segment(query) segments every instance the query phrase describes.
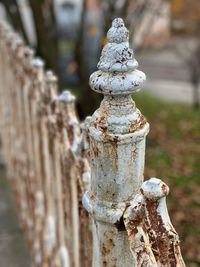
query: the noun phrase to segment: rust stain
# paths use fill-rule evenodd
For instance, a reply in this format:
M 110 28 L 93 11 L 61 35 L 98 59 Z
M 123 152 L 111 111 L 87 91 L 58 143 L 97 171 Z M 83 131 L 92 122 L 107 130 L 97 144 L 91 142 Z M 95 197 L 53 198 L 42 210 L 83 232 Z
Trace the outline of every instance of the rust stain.
M 130 133 L 132 133 L 136 131 L 142 130 L 146 124 L 147 122 L 147 120 L 145 116 L 141 115 L 140 116 L 139 120 L 133 122 L 130 127 Z

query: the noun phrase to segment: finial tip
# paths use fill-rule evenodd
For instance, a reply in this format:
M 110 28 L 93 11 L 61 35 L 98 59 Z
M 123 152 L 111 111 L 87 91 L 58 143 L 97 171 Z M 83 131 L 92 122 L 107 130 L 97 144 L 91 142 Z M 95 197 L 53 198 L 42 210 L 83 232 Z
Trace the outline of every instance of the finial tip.
M 57 82 L 57 77 L 53 71 L 51 70 L 47 70 L 46 73 L 46 78 L 47 82 Z
M 44 66 L 44 62 L 41 58 L 37 57 L 35 58 L 33 58 L 32 63 L 35 68 L 43 68 Z
M 119 28 L 120 27 L 124 27 L 124 25 L 125 27 L 124 22 L 122 18 L 115 18 L 112 22 L 112 27 Z
M 62 92 L 59 97 L 59 100 L 64 103 L 68 103 L 76 101 L 75 100 L 75 96 L 68 90 L 66 90 Z
M 107 34 L 108 41 L 111 43 L 117 43 L 128 42 L 129 36 L 129 32 L 126 27 L 125 28 L 124 22 L 122 18 L 115 18 L 112 22 L 112 26 L 109 30 Z
M 143 183 L 141 189 L 144 196 L 149 199 L 159 199 L 168 195 L 169 191 L 169 187 L 161 180 L 153 177 Z

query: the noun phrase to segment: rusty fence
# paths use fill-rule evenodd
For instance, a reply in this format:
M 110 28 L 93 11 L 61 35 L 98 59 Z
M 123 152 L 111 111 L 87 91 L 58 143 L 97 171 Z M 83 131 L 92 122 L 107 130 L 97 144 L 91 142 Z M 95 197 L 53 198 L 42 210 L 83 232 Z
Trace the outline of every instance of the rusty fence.
M 138 91 L 145 80 L 145 74 L 137 69 L 138 64 L 134 57 L 133 51 L 129 48 L 128 31 L 124 25 L 122 19 L 115 19 L 107 35 L 108 43 L 103 49 L 97 71 L 90 76 L 90 85 L 93 90 L 105 96 L 99 108 L 91 117 L 87 117 L 83 123 L 79 122 L 75 108 L 75 97 L 67 90 L 58 95 L 57 78 L 52 71 L 45 71 L 43 60 L 34 57 L 33 50 L 26 46 L 21 39 L 4 20 L 0 22 L 0 131 L 7 174 L 15 196 L 19 217 L 28 243 L 33 265 L 39 267 L 91 267 L 110 267 L 175 266 L 181 267 L 185 266 L 181 255 L 178 236 L 169 219 L 165 198 L 169 191 L 168 186 L 156 177 L 143 182 L 143 178 L 145 151 L 145 140 L 149 130 L 149 125 L 146 119 L 136 107 L 130 95 Z

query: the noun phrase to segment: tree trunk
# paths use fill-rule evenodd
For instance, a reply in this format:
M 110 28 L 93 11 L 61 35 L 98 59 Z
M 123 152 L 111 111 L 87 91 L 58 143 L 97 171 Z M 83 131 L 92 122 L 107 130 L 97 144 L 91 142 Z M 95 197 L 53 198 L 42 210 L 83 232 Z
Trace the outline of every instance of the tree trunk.
M 80 96 L 78 104 L 78 107 L 79 115 L 81 119 L 85 118 L 85 116 L 90 115 L 94 112 L 95 108 L 97 108 L 101 99 L 101 97 L 100 96 L 96 96 L 94 92 L 90 89 L 89 82 L 89 68 L 87 63 L 87 59 L 88 55 L 85 55 L 84 43 L 84 38 L 86 34 L 85 31 L 86 31 L 87 5 L 87 1 L 83 0 L 82 10 L 79 29 L 77 34 L 77 38 L 75 48 L 75 59 L 77 63 L 78 67 L 78 72 L 80 84 Z
M 200 107 L 199 100 L 199 91 L 198 93 L 199 86 L 198 85 L 200 84 L 196 83 L 192 83 L 193 85 L 193 105 L 194 109 L 198 109 Z
M 21 16 L 18 5 L 16 0 L 2 0 L 0 1 L 4 6 L 6 10 L 7 14 L 7 15 L 12 25 L 19 34 L 21 34 L 27 44 L 29 43 L 26 32 L 24 28 L 23 22 L 22 21 Z
M 55 18 L 53 12 L 53 3 L 51 0 L 48 4 L 45 0 L 41 1 L 30 0 L 29 2 L 33 13 L 34 20 L 37 38 L 37 51 L 40 56 L 45 60 L 47 67 L 53 69 L 57 74 L 58 72 L 58 64 L 59 58 L 58 53 L 57 30 Z

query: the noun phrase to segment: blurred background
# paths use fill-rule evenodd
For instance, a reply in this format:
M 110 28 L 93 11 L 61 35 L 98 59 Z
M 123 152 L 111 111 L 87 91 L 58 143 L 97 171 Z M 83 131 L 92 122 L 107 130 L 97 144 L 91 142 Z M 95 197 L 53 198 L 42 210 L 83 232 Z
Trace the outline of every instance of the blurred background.
M 145 178 L 154 177 L 160 178 L 170 186 L 171 192 L 168 198 L 168 206 L 173 224 L 178 232 L 181 240 L 182 253 L 187 266 L 200 266 L 200 95 L 199 91 L 200 75 L 200 0 L 71 0 L 0 0 L 0 17 L 8 20 L 30 46 L 34 48 L 36 54 L 45 60 L 47 68 L 53 69 L 59 78 L 59 89 L 69 88 L 77 97 L 77 107 L 80 118 L 84 119 L 86 115 L 91 115 L 100 103 L 101 97 L 90 89 L 88 83 L 89 76 L 96 68 L 102 47 L 106 44 L 106 33 L 110 26 L 113 18 L 122 17 L 130 31 L 130 45 L 134 50 L 140 69 L 146 73 L 147 79 L 143 92 L 133 96 L 137 106 L 147 118 L 151 126 L 147 141 Z M 29 258 L 20 228 L 17 222 L 13 201 L 5 178 L 5 174 L 2 161 L 0 176 L 0 267 L 30 267 Z

